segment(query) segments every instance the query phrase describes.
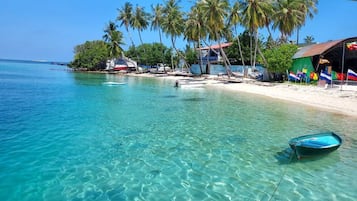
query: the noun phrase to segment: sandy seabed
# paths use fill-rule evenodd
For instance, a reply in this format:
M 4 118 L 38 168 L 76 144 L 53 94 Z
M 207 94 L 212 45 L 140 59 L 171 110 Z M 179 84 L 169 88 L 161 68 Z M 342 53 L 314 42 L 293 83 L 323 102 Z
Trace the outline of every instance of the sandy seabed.
M 343 114 L 355 117 L 357 117 L 357 86 L 346 85 L 330 85 L 326 87 L 325 86 L 321 87 L 315 85 L 288 83 L 290 82 L 280 83 L 273 83 L 261 82 L 250 79 L 237 79 L 235 78 L 231 79 L 215 76 L 197 77 L 199 78 L 167 75 L 143 74 L 127 74 L 130 76 L 155 77 L 159 79 L 171 79 L 175 80 L 179 83 L 179 87 L 211 87 L 238 92 L 251 93 L 277 99 L 294 102 L 311 106 L 331 112 Z

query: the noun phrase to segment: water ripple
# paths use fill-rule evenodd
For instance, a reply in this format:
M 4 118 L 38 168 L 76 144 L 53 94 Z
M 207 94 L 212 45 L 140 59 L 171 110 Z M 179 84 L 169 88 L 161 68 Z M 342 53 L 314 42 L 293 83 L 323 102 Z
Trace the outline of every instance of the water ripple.
M 354 132 L 356 119 L 344 117 L 291 104 L 249 95 L 228 93 L 212 89 L 200 90 L 173 90 L 171 81 L 158 81 L 150 79 L 115 77 L 108 75 L 69 73 L 58 71 L 48 72 L 36 71 L 36 75 L 27 75 L 19 79 L 27 79 L 25 83 L 12 82 L 1 86 L 10 86 L 0 88 L 0 93 L 8 95 L 0 100 L 0 200 L 182 200 L 269 200 L 275 188 L 277 189 L 272 200 L 354 200 L 357 196 L 355 171 L 357 167 L 357 138 Z M 337 151 L 326 156 L 300 161 L 294 159 L 290 161 L 290 150 L 286 141 L 299 134 L 310 133 L 320 129 L 317 124 L 339 132 L 345 141 Z M 104 88 L 100 83 L 125 78 L 126 88 Z M 15 66 L 14 70 L 21 74 L 26 66 Z M 27 76 L 41 79 L 41 84 L 37 84 Z

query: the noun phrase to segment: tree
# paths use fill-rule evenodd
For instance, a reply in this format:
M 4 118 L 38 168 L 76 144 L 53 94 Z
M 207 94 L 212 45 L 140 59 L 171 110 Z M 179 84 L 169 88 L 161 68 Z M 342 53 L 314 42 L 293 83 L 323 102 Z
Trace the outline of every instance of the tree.
M 133 19 L 133 13 L 132 8 L 133 10 L 132 4 L 130 2 L 126 2 L 122 8 L 123 9 L 118 9 L 119 14 L 118 15 L 117 20 L 122 22 L 121 23 L 120 26 L 122 26 L 124 25 L 129 36 L 130 40 L 132 44 L 132 46 L 135 46 L 129 30 L 130 26 L 131 27 Z
M 271 49 L 266 49 L 264 53 L 265 57 L 266 59 L 267 57 L 267 64 L 269 64 L 265 67 L 271 72 L 275 72 L 284 73 L 292 66 L 292 58 L 295 53 L 296 53 L 297 49 L 297 45 L 291 44 L 282 44 L 282 45 L 275 47 Z
M 149 14 L 145 12 L 143 8 L 137 5 L 134 12 L 132 20 L 132 24 L 131 24 L 133 29 L 137 29 L 138 30 L 139 38 L 142 46 L 144 44 L 141 35 L 141 31 L 145 30 L 147 28 L 148 24 Z M 141 57 L 137 56 L 137 59 L 142 63 L 144 63 Z M 144 48 L 143 51 L 146 51 Z
M 176 0 L 168 0 L 165 4 L 163 11 L 163 17 L 162 26 L 163 30 L 167 35 L 171 37 L 171 39 L 172 45 L 178 55 L 183 59 L 184 59 L 184 57 L 176 47 L 175 42 L 177 37 L 181 35 L 182 35 L 184 28 L 184 22 L 183 17 L 184 13 L 180 11 L 180 8 Z
M 145 30 L 149 24 L 148 20 L 149 18 L 149 14 L 144 11 L 143 7 L 137 6 L 136 7 L 135 12 L 134 12 L 132 20 L 132 24 L 131 22 L 133 28 L 138 30 L 139 37 L 141 42 L 142 45 L 143 43 L 141 35 L 141 31 Z
M 162 44 L 161 27 L 161 26 L 163 19 L 163 6 L 161 4 L 157 4 L 156 6 L 151 5 L 153 14 L 151 17 L 151 30 L 157 30 L 159 31 L 159 35 L 160 43 Z
M 242 18 L 243 24 L 249 31 L 255 40 L 255 47 L 253 52 L 252 50 L 253 46 L 251 41 L 250 43 L 251 51 L 251 62 L 253 59 L 253 66 L 255 66 L 256 56 L 256 55 L 258 48 L 258 29 L 265 26 L 268 20 L 269 15 L 268 14 L 272 12 L 271 10 L 273 9 L 272 5 L 272 1 L 260 0 L 245 0 L 243 3 Z M 253 55 L 254 52 L 254 57 Z
M 134 48 L 132 45 L 127 52 L 126 50 L 126 55 L 129 57 L 133 57 L 137 55 L 141 58 L 141 62 L 150 66 L 156 65 L 158 63 L 170 63 L 171 61 L 171 49 L 167 47 L 160 43 L 155 43 L 149 44 L 145 43 L 142 45 L 137 46 L 139 47 Z
M 188 45 L 186 45 L 185 53 L 187 61 L 188 62 L 191 64 L 193 64 L 197 62 L 197 50 L 196 52 L 195 48 L 192 48 Z M 201 72 L 202 74 L 202 70 L 201 68 Z
M 305 44 L 312 44 L 314 40 L 315 40 L 313 36 L 306 36 L 304 39 Z
M 208 36 L 210 40 L 217 41 L 218 41 L 219 47 L 221 54 L 224 59 L 224 62 L 228 77 L 230 77 L 231 73 L 230 69 L 227 63 L 228 62 L 229 62 L 222 47 L 221 46 L 221 39 L 223 38 L 224 34 L 225 24 L 225 20 L 228 14 L 229 4 L 230 3 L 226 0 L 204 0 L 199 3 L 200 8 L 201 6 L 204 21 L 205 21 L 208 32 Z
M 151 5 L 153 14 L 151 17 L 151 30 L 158 30 L 159 34 L 160 43 L 162 46 L 162 37 L 161 30 L 162 32 L 161 26 L 163 19 L 163 6 L 160 4 L 156 4 L 156 6 Z M 164 57 L 163 59 L 164 51 L 160 58 L 162 58 L 162 63 L 164 63 Z
M 201 45 L 200 40 L 201 42 L 201 38 L 205 38 L 206 36 L 205 28 L 203 19 L 202 8 L 201 10 L 197 3 L 196 3 L 191 9 L 186 20 L 184 34 L 184 38 L 190 42 L 191 41 L 195 43 L 194 47 L 198 48 L 200 52 L 199 54 L 199 58 L 200 62 L 199 61 L 200 70 L 201 75 L 203 71 L 202 69 L 202 65 L 203 61 L 202 60 Z M 191 63 L 195 62 L 197 60 L 189 61 L 194 58 L 188 58 L 188 62 Z M 189 55 L 196 55 L 191 52 L 190 51 Z M 186 51 L 186 56 L 188 52 L 189 51 Z
M 301 22 L 302 23 L 298 25 L 297 30 L 297 39 L 296 43 L 299 44 L 299 32 L 300 28 L 304 25 L 307 17 L 309 17 L 311 20 L 314 16 L 315 13 L 316 15 L 318 11 L 317 8 L 318 0 L 302 0 L 300 8 L 301 10 L 304 14 L 303 18 Z
M 237 51 L 238 47 L 238 39 L 237 39 L 234 40 L 232 45 L 228 47 L 226 52 L 228 57 L 228 58 L 236 60 L 238 64 L 243 64 L 243 60 L 242 62 L 241 59 L 243 57 L 244 59 L 244 64 L 251 65 L 252 62 L 250 60 L 250 39 L 251 37 L 249 31 L 245 30 L 245 31 L 237 36 L 237 38 L 239 38 L 242 52 L 242 56 L 239 55 Z
M 109 54 L 108 54 L 110 58 L 115 58 L 119 56 L 123 51 L 121 45 L 123 45 L 123 34 L 119 31 L 117 29 L 117 25 L 113 22 L 110 21 L 104 31 L 105 33 L 103 36 L 104 41 L 107 42 Z
M 240 59 L 244 67 L 245 67 L 244 57 L 243 57 L 241 45 L 240 41 L 239 36 L 237 33 L 237 25 L 241 22 L 241 18 L 240 13 L 241 7 L 240 9 L 241 4 L 237 1 L 236 1 L 231 9 L 228 19 L 228 26 L 234 26 L 234 28 L 236 33 L 236 37 L 238 46 L 238 50 L 240 55 Z
M 75 53 L 74 60 L 68 65 L 72 68 L 78 69 L 79 68 L 85 68 L 89 70 L 97 70 L 104 69 L 106 64 L 106 61 L 108 57 L 108 47 L 106 43 L 104 41 L 100 40 L 97 40 L 93 41 L 87 41 L 83 44 L 77 45 L 74 51 Z
M 275 13 L 273 16 L 274 21 L 273 24 L 273 29 L 278 28 L 278 29 L 281 33 L 281 37 L 282 41 L 287 41 L 287 37 L 290 36 L 295 29 L 296 28 L 303 23 L 304 19 L 304 11 L 301 10 L 301 0 L 282 0 L 275 4 Z

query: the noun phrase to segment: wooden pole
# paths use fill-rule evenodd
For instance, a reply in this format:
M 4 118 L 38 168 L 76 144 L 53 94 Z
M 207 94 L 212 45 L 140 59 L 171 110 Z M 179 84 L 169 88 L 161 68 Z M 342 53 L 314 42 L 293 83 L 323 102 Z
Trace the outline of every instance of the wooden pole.
M 341 84 L 341 91 L 342 89 L 343 82 L 344 78 L 343 80 L 344 71 L 345 59 L 345 42 L 343 42 L 343 45 L 342 49 L 343 47 L 342 56 L 342 77 L 341 81 L 342 79 Z M 347 79 L 346 82 L 347 84 Z M 347 75 L 346 77 L 348 77 Z

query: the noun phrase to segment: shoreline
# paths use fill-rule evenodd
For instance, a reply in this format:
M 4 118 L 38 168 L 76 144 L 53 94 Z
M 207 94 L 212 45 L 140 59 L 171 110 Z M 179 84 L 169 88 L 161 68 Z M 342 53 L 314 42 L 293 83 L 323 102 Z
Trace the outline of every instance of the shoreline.
M 297 104 L 301 104 L 321 109 L 325 111 L 356 117 L 357 119 L 357 91 L 342 91 L 338 88 L 324 89 L 326 88 L 320 88 L 316 86 L 302 85 L 301 86 L 284 83 L 280 83 L 272 86 L 262 85 L 258 85 L 246 83 L 241 83 L 239 84 L 235 84 L 223 85 L 222 88 L 233 91 L 240 92 L 249 93 L 257 95 L 261 95 L 267 97 L 275 99 L 293 102 Z
M 239 83 L 227 83 L 225 79 L 219 79 L 218 76 L 198 77 L 200 78 L 167 75 L 163 75 L 155 76 L 155 74 L 135 74 L 129 73 L 128 76 L 145 77 L 151 77 L 161 79 L 168 79 L 175 80 L 184 85 L 189 84 L 190 80 L 195 83 L 199 82 L 203 87 L 227 90 L 234 92 L 240 92 L 261 95 L 267 97 L 296 103 L 306 105 L 325 110 L 326 111 L 351 116 L 357 118 L 357 86 L 343 85 L 341 91 L 341 86 L 337 85 L 332 88 L 331 87 L 325 88 L 314 85 L 296 84 L 284 82 L 285 83 L 275 83 L 261 82 L 249 79 L 241 79 Z

